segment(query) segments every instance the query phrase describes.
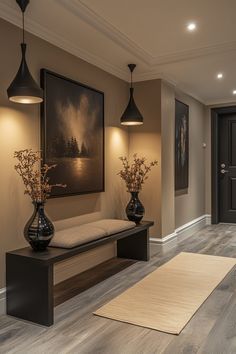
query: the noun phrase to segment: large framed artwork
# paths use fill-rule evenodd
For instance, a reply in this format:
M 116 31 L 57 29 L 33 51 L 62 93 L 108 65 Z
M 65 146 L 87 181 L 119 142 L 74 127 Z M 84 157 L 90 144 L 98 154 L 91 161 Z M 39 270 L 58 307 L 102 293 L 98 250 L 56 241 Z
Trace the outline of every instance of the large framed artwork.
M 189 106 L 177 100 L 175 102 L 175 190 L 177 191 L 184 190 L 188 190 L 189 176 Z
M 44 91 L 44 101 L 41 106 L 41 143 L 44 163 L 50 164 L 56 164 L 57 168 L 50 170 L 50 182 L 67 184 L 67 188 L 54 188 L 52 192 L 52 197 L 57 197 L 80 194 L 93 193 L 104 191 L 104 93 L 82 84 L 64 77 L 45 69 L 41 69 L 41 84 Z

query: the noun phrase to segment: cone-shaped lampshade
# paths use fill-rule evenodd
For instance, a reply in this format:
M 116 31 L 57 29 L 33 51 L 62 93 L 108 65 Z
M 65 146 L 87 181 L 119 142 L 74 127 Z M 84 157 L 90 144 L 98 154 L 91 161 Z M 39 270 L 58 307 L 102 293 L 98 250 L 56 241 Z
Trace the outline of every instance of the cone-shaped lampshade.
M 43 101 L 43 91 L 38 85 L 33 78 L 28 68 L 25 55 L 26 53 L 26 43 L 21 43 L 22 58 L 21 63 L 18 71 L 13 81 L 9 87 L 7 91 L 9 100 L 14 102 L 26 104 L 32 104 L 39 103 Z
M 132 78 L 132 74 L 136 66 L 136 64 L 128 64 L 128 67 L 130 71 L 131 75 L 130 97 L 128 104 L 120 120 L 121 124 L 124 125 L 131 126 L 138 125 L 142 125 L 143 123 L 143 117 L 138 108 L 134 100 L 133 93 L 134 90 L 133 85 Z
M 130 91 L 130 98 L 127 106 L 121 118 L 121 124 L 124 125 L 132 126 L 135 125 L 142 125 L 143 123 L 143 117 L 138 108 L 134 100 L 133 93 L 134 90 L 131 86 Z

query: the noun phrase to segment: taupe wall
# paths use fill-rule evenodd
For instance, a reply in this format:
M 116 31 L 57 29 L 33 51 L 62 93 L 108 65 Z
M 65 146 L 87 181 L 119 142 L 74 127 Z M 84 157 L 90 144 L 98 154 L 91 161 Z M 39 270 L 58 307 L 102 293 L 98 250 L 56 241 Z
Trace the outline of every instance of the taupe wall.
M 162 114 L 161 119 L 161 160 L 162 168 L 161 172 L 162 178 L 161 191 L 162 195 L 161 202 L 161 213 L 162 227 L 161 238 L 171 234 L 175 231 L 175 214 L 174 181 L 174 167 L 175 165 L 174 155 L 175 127 L 175 94 L 174 87 L 170 85 L 164 81 L 162 81 L 161 100 L 161 110 Z
M 163 237 L 173 232 L 176 228 L 193 219 L 205 214 L 205 152 L 201 145 L 205 141 L 204 128 L 204 106 L 192 98 L 179 92 L 175 93 L 175 88 L 161 80 L 155 80 L 137 83 L 135 91 L 135 97 L 145 118 L 143 127 L 133 128 L 129 131 L 120 127 L 119 119 L 128 99 L 128 84 L 42 40 L 27 33 L 27 41 L 29 49 L 27 57 L 32 73 L 39 79 L 39 70 L 44 67 L 76 80 L 105 92 L 105 154 L 106 168 L 105 193 L 71 197 L 49 200 L 47 204 L 47 211 L 56 224 L 58 230 L 79 223 L 83 223 L 103 217 L 124 217 L 124 210 L 129 197 L 123 184 L 117 176 L 120 165 L 119 156 L 124 155 L 132 156 L 134 152 L 145 156 L 150 160 L 157 159 L 159 163 L 152 171 L 140 195 L 146 210 L 145 219 L 155 220 L 155 226 L 151 231 L 151 237 Z M 6 251 L 22 247 L 26 245 L 22 235 L 23 228 L 32 211 L 32 206 L 28 197 L 23 195 L 23 186 L 21 181 L 14 170 L 13 154 L 15 150 L 26 148 L 40 149 L 40 132 L 39 106 L 27 106 L 14 104 L 9 102 L 6 95 L 6 90 L 14 76 L 20 62 L 20 51 L 19 42 L 21 38 L 20 29 L 0 19 L 0 45 L 2 49 L 0 59 L 0 162 L 1 166 L 0 183 L 1 202 L 0 217 L 1 227 L 0 250 L 0 289 L 5 283 L 5 271 L 4 260 Z M 174 102 L 175 96 L 190 106 L 190 186 L 188 195 L 174 197 Z M 109 255 L 115 255 L 115 244 Z
M 26 38 L 29 50 L 27 56 L 29 66 L 35 77 L 39 78 L 39 68 L 46 68 L 105 92 L 105 119 L 106 133 L 105 150 L 106 170 L 105 193 L 86 195 L 49 200 L 46 209 L 53 220 L 68 219 L 66 222 L 57 222 L 57 228 L 62 228 L 77 222 L 85 222 L 103 217 L 122 217 L 127 194 L 123 185 L 117 175 L 120 165 L 118 158 L 121 155 L 128 155 L 128 136 L 127 129 L 121 129 L 119 119 L 128 99 L 128 84 L 42 40 L 27 33 Z M 32 212 L 32 206 L 28 197 L 23 195 L 23 186 L 21 181 L 14 170 L 13 154 L 15 150 L 27 148 L 40 149 L 39 125 L 39 106 L 27 106 L 14 104 L 9 102 L 6 95 L 6 90 L 13 78 L 19 66 L 20 58 L 20 50 L 19 43 L 21 39 L 20 29 L 0 19 L 0 45 L 1 49 L 0 64 L 0 164 L 1 168 L 0 179 L 0 192 L 1 198 L 0 221 L 1 228 L 0 245 L 0 288 L 4 287 L 5 281 L 5 272 L 4 257 L 6 251 L 25 246 L 22 231 L 25 223 Z
M 146 209 L 146 217 L 155 221 L 155 227 L 151 229 L 151 236 L 155 238 L 164 237 L 173 233 L 175 229 L 205 214 L 205 150 L 202 145 L 205 141 L 205 106 L 193 98 L 175 89 L 174 87 L 162 80 L 152 80 L 135 84 L 135 97 L 145 118 L 144 125 L 130 130 L 130 146 L 129 151 L 131 156 L 135 151 L 148 157 L 150 159 L 158 159 L 158 167 L 151 172 L 150 177 L 140 195 L 141 200 L 143 201 Z M 190 113 L 190 147 L 189 188 L 187 193 L 179 196 L 175 196 L 174 185 L 174 160 L 175 156 L 174 147 L 175 121 L 175 97 L 180 100 L 189 105 Z
M 176 92 L 176 98 L 189 105 L 189 184 L 188 193 L 175 197 L 175 227 L 177 228 L 188 222 L 197 218 L 205 214 L 205 157 L 206 151 L 203 147 L 203 143 L 206 143 L 205 125 L 206 107 L 198 101 L 187 95 L 180 92 Z
M 140 199 L 145 207 L 145 218 L 148 220 L 155 220 L 155 225 L 151 229 L 151 236 L 160 237 L 162 225 L 161 224 L 161 80 L 153 80 L 149 81 L 141 82 L 135 84 L 135 99 L 144 117 L 144 124 L 141 126 L 130 128 L 129 152 L 130 158 L 135 153 L 148 158 L 148 161 L 154 160 L 158 160 L 158 166 L 154 167 L 140 194 Z

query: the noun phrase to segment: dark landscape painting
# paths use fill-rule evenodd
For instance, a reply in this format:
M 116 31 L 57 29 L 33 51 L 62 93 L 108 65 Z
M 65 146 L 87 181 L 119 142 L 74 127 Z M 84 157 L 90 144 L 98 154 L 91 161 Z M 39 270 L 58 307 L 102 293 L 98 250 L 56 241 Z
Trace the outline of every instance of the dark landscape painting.
M 42 146 L 44 162 L 48 164 L 57 164 L 56 168 L 50 171 L 50 181 L 52 184 L 59 183 L 67 184 L 67 188 L 53 188 L 52 197 L 96 192 L 100 192 L 104 190 L 104 96 L 102 92 L 90 88 L 86 86 L 58 75 L 47 70 L 43 69 L 41 72 L 41 81 L 45 96 L 44 102 L 41 108 Z
M 175 106 L 175 191 L 184 190 L 188 189 L 189 175 L 189 107 L 185 104 L 177 100 L 176 99 Z

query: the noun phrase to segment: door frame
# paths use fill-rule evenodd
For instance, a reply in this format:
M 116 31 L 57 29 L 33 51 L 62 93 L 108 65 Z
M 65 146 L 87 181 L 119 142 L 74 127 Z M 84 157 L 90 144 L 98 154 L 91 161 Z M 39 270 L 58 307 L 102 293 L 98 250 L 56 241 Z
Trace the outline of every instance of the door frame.
M 211 195 L 212 217 L 212 224 L 219 224 L 219 176 L 218 172 L 219 160 L 219 122 L 221 114 L 225 114 L 236 113 L 236 106 L 228 106 L 230 107 L 212 108 L 211 111 L 211 183 Z

